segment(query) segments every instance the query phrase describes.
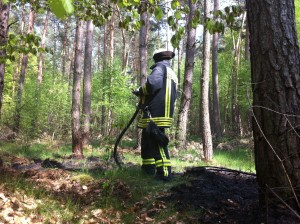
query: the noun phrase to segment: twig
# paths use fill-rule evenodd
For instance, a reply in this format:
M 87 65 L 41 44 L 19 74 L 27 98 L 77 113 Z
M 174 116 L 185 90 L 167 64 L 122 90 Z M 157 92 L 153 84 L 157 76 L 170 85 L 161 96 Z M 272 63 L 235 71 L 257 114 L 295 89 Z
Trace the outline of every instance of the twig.
M 290 178 L 284 165 L 283 161 L 279 156 L 276 151 L 271 144 L 265 135 L 265 134 L 262 129 L 255 115 L 253 108 L 255 107 L 267 109 L 267 110 L 275 112 L 279 114 L 281 114 L 280 113 L 271 109 L 261 106 L 257 105 L 253 105 L 250 110 L 251 110 L 253 117 L 257 125 L 259 130 L 267 143 L 270 147 L 275 156 L 278 160 L 280 163 L 285 174 L 291 190 L 296 202 L 299 209 L 300 209 L 300 204 L 296 193 L 294 189 Z M 248 97 L 248 102 L 250 102 L 249 98 Z M 290 115 L 293 116 L 295 115 Z
M 209 166 L 201 166 L 204 168 L 208 168 L 208 170 L 224 171 L 228 171 L 229 172 L 243 174 L 252 176 L 256 176 L 256 174 L 255 173 L 251 173 L 238 170 L 236 170 L 228 168 L 221 167 Z
M 289 205 L 271 188 L 267 185 L 266 186 L 271 192 L 272 193 L 287 207 L 289 209 L 296 215 L 298 219 L 300 219 L 300 215 Z

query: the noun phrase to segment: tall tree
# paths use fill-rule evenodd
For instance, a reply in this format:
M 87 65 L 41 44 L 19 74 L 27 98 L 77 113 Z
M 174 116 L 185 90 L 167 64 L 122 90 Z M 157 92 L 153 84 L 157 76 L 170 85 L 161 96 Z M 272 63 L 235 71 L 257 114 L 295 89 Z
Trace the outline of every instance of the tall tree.
M 181 98 L 179 111 L 177 124 L 176 143 L 176 148 L 185 148 L 186 144 L 186 140 L 188 120 L 188 115 L 191 102 L 192 92 L 192 83 L 194 68 L 195 59 L 196 37 L 196 29 L 192 25 L 192 20 L 194 16 L 196 7 L 196 3 L 191 0 L 189 0 L 188 3 L 190 11 L 187 22 L 187 34 L 186 49 L 185 68 L 183 88 Z
M 1 117 L 2 105 L 4 85 L 5 64 L 6 53 L 5 46 L 6 46 L 8 37 L 7 38 L 8 30 L 9 10 L 9 4 L 4 4 L 1 0 L 0 5 L 0 119 Z
M 91 105 L 91 72 L 92 62 L 93 40 L 93 34 L 94 28 L 93 21 L 89 20 L 86 25 L 86 40 L 85 47 L 84 64 L 84 68 L 83 89 L 83 107 L 82 114 L 83 118 L 82 135 L 82 143 L 83 147 L 87 147 L 89 143 L 90 127 Z
M 300 187 L 300 171 L 299 167 L 300 161 L 300 116 L 300 57 L 299 48 L 295 23 L 295 10 L 294 1 L 284 0 L 272 1 L 272 5 L 268 0 L 252 1 L 254 0 L 247 0 L 246 4 L 248 15 L 248 20 L 250 35 L 250 46 L 251 68 L 253 99 L 253 127 L 255 162 L 258 182 L 261 190 L 260 201 L 263 203 L 274 200 L 278 197 L 283 199 L 286 203 L 295 204 L 299 212 L 300 206 L 299 202 L 300 196 L 300 192 L 293 187 Z
M 80 101 L 81 79 L 82 74 L 83 52 L 83 41 L 84 25 L 84 21 L 77 19 L 76 26 L 76 33 L 75 40 L 76 38 L 75 51 L 74 65 L 73 80 L 72 103 L 72 152 L 74 157 L 77 158 L 82 158 L 83 156 L 81 132 L 80 123 Z
M 19 132 L 20 124 L 20 116 L 22 104 L 23 88 L 24 90 L 25 77 L 28 64 L 28 60 L 29 56 L 28 54 L 24 54 L 22 59 L 20 75 L 19 82 L 17 97 L 16 107 L 15 122 L 14 131 Z M 29 34 L 33 33 L 34 29 L 34 25 L 35 17 L 36 14 L 33 8 L 31 8 L 29 15 L 27 31 L 27 34 Z
M 64 31 L 62 47 L 63 51 L 62 56 L 62 74 L 64 78 L 67 75 L 69 75 L 69 72 L 67 72 L 67 68 L 69 53 L 69 36 L 68 38 L 69 30 L 69 21 L 67 18 L 64 22 Z
M 40 84 L 42 83 L 43 67 L 43 52 L 41 52 L 39 53 L 38 68 L 38 77 L 37 75 L 38 84 Z M 45 22 L 43 30 L 42 38 L 41 43 L 41 47 L 44 48 L 45 48 L 45 44 L 47 31 L 48 27 L 48 23 L 50 12 L 51 11 L 47 11 L 45 19 Z
M 200 111 L 201 113 L 200 115 L 202 127 L 202 136 L 204 155 L 205 160 L 210 161 L 212 160 L 213 156 L 212 139 L 210 122 L 209 105 L 209 74 L 210 68 L 209 70 L 210 64 L 210 36 L 211 36 L 209 32 L 205 27 L 204 29 L 203 40 L 203 60 L 202 64 L 201 85 L 201 101 L 200 103 L 201 107 Z M 210 12 L 210 0 L 204 0 L 204 15 L 205 21 L 208 17 Z
M 240 56 L 242 44 L 242 33 L 246 17 L 246 13 L 244 13 L 242 17 L 242 21 L 241 26 L 236 43 L 234 43 L 234 58 L 232 67 L 231 88 L 231 124 L 232 132 L 234 136 L 241 136 L 241 129 L 240 108 L 238 96 L 238 90 L 239 82 L 238 77 L 239 73 L 238 69 L 240 62 Z
M 140 80 L 140 86 L 141 86 L 145 83 L 147 78 L 148 56 L 148 38 L 149 20 L 147 10 L 140 15 L 140 21 L 143 26 L 141 26 L 139 33 L 139 56 Z M 140 150 L 141 144 L 141 131 L 137 129 L 137 144 L 136 148 Z
M 218 70 L 218 54 L 219 40 L 219 36 L 218 32 L 213 33 L 212 52 L 212 81 L 213 101 L 213 122 L 214 132 L 216 136 L 217 139 L 221 137 L 222 136 L 221 123 L 220 113 L 219 92 L 219 88 L 218 75 L 219 77 Z M 214 0 L 214 12 L 215 12 L 219 11 L 219 0 Z M 214 18 L 216 21 L 217 17 L 216 12 L 214 15 Z
M 17 78 L 19 74 L 20 66 L 22 58 L 22 53 L 19 53 L 17 62 L 14 66 L 13 82 L 12 91 L 12 98 L 15 99 L 15 95 L 16 89 Z M 19 35 L 23 35 L 24 31 L 25 21 L 25 6 L 23 6 L 20 18 L 21 18 L 19 22 Z M 20 44 L 22 44 L 21 42 Z

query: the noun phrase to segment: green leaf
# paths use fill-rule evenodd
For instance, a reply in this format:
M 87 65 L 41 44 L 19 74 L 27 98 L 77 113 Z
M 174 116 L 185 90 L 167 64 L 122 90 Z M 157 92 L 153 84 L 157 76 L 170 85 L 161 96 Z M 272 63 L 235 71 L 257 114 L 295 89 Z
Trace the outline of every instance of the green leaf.
M 180 5 L 179 1 L 175 0 L 173 0 L 171 3 L 171 7 L 174 11 L 177 7 L 181 6 Z
M 230 8 L 229 7 L 225 7 L 225 12 L 228 14 L 230 12 Z
M 59 18 L 63 18 L 73 13 L 74 12 L 73 1 L 74 0 L 48 0 L 49 5 L 52 12 Z
M 157 20 L 161 20 L 163 17 L 163 12 L 161 8 L 157 6 L 155 9 L 155 16 Z
M 175 22 L 173 16 L 169 16 L 167 20 L 169 25 L 172 26 L 176 23 Z
M 181 19 L 181 13 L 178 11 L 176 11 L 174 15 L 177 20 Z

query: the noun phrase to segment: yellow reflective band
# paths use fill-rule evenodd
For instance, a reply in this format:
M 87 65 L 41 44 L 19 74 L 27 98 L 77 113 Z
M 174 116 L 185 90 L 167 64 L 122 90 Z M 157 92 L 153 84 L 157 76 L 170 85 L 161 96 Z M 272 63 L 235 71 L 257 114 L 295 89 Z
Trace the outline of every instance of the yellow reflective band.
M 170 79 L 168 74 L 167 73 L 166 85 L 165 106 L 165 117 L 170 117 L 170 103 L 171 87 L 171 79 Z
M 150 165 L 155 164 L 155 159 L 153 158 L 149 158 L 151 159 L 143 159 L 142 162 L 143 165 Z
M 149 158 L 151 159 L 143 159 L 143 161 L 155 161 L 155 159 L 153 158 Z
M 162 168 L 164 169 L 164 176 L 168 176 L 168 168 L 166 167 Z
M 154 117 L 156 118 L 151 118 L 151 120 L 152 120 L 158 125 L 156 126 L 163 127 L 169 127 L 171 126 L 173 122 L 173 118 L 159 117 Z M 140 119 L 138 123 L 138 127 L 142 128 L 146 128 L 147 127 L 150 120 L 150 118 L 143 118 L 141 119 Z
M 167 160 L 164 150 L 162 147 L 159 147 L 161 157 L 162 157 L 163 162 Z
M 147 162 L 144 162 L 143 160 L 142 164 L 145 165 L 155 165 L 155 162 L 149 162 L 151 161 Z
M 155 163 L 156 167 L 163 167 L 161 166 L 167 167 L 171 166 L 171 163 L 156 163 L 156 165 Z

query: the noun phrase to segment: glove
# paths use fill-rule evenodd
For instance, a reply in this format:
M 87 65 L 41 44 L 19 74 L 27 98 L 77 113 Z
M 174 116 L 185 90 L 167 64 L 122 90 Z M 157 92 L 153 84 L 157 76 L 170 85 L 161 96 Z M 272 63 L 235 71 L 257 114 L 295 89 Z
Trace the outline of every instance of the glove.
M 140 90 L 140 88 L 139 88 L 135 90 L 132 90 L 132 93 L 137 96 L 139 97 L 141 95 Z

